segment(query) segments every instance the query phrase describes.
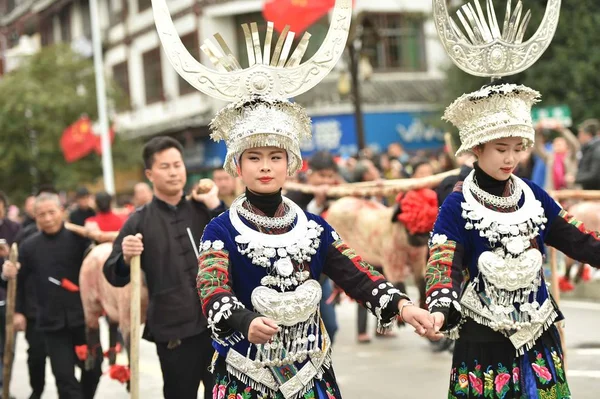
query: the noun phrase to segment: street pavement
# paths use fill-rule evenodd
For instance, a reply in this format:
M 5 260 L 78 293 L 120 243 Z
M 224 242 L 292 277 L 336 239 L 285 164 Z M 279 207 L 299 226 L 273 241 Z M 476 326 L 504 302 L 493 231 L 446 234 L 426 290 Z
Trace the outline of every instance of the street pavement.
M 357 344 L 356 339 L 356 304 L 347 302 L 338 307 L 338 320 L 340 327 L 334 348 L 333 364 L 344 399 L 384 399 L 411 398 L 436 399 L 446 398 L 447 383 L 451 358 L 450 353 L 432 353 L 429 343 L 407 328 L 400 329 L 395 338 L 375 339 L 369 344 Z M 598 399 L 600 394 L 600 303 L 588 302 L 563 301 L 561 307 L 567 319 L 565 332 L 567 345 L 568 376 L 574 399 Z M 141 351 L 141 399 L 162 398 L 162 384 L 161 373 L 154 345 L 142 340 Z M 27 399 L 30 393 L 26 363 L 26 342 L 23 335 L 19 333 L 11 393 L 18 399 Z M 123 385 L 103 375 L 95 398 L 125 399 L 129 397 Z M 48 360 L 47 367 L 46 389 L 42 398 L 47 399 L 59 398 Z M 372 316 L 369 321 L 369 329 L 373 332 L 375 320 Z

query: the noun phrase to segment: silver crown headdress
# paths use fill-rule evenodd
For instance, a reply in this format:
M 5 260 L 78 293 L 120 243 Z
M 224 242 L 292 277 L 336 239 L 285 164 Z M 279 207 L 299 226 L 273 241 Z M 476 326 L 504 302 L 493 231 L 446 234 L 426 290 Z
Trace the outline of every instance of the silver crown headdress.
M 496 79 L 522 72 L 535 63 L 549 46 L 554 36 L 559 20 L 561 0 L 548 0 L 545 13 L 539 28 L 528 40 L 524 41 L 525 34 L 531 18 L 531 11 L 524 13 L 522 0 L 512 10 L 512 1 L 508 0 L 502 32 L 497 19 L 492 0 L 487 0 L 485 15 L 479 0 L 474 0 L 472 4 L 465 4 L 456 12 L 463 29 L 449 16 L 445 0 L 433 0 L 434 20 L 441 41 L 448 55 L 459 68 L 471 75 Z M 532 145 L 535 135 L 531 117 L 531 107 L 539 101 L 540 93 L 523 85 L 501 84 L 487 86 L 476 92 L 463 95 L 452 103 L 445 112 L 444 118 L 459 128 L 462 145 L 457 152 L 457 156 L 478 145 L 503 137 L 522 137 L 527 145 Z
M 201 47 L 217 69 L 209 68 L 200 63 L 187 51 L 175 29 L 165 0 L 152 0 L 155 23 L 167 57 L 178 73 L 196 89 L 210 96 L 233 103 L 220 111 L 211 123 L 212 137 L 215 141 L 225 140 L 227 147 L 227 156 L 223 167 L 232 175 L 236 175 L 236 163 L 244 149 L 273 145 L 288 151 L 288 174 L 293 174 L 301 167 L 300 142 L 311 137 L 311 122 L 304 108 L 287 100 L 309 90 L 319 83 L 333 68 L 343 53 L 349 32 L 352 13 L 352 0 L 336 0 L 329 30 L 319 50 L 307 62 L 301 62 L 311 37 L 306 32 L 292 53 L 295 34 L 285 27 L 273 49 L 274 23 L 268 22 L 263 48 L 256 23 L 242 25 L 247 47 L 249 67 L 244 70 L 220 34 L 214 34 L 215 43 L 208 38 Z

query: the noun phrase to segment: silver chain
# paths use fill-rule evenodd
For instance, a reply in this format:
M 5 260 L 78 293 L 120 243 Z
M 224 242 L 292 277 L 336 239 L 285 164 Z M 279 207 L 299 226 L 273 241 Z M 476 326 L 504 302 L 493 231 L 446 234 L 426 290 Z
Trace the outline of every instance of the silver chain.
M 286 211 L 285 215 L 281 217 L 270 217 L 257 214 L 247 209 L 242 205 L 246 202 L 251 209 L 252 206 L 247 199 L 238 202 L 236 209 L 239 214 L 247 220 L 261 227 L 271 229 L 282 229 L 290 226 L 294 223 L 296 216 L 296 211 L 294 207 L 290 205 L 292 201 L 284 197 L 283 196 L 283 201 Z
M 511 194 L 506 197 L 496 196 L 488 193 L 479 187 L 476 177 L 473 175 L 473 180 L 474 184 L 470 187 L 474 195 L 487 204 L 504 209 L 512 208 L 517 206 L 522 196 L 522 188 L 516 183 L 512 175 L 509 182 Z

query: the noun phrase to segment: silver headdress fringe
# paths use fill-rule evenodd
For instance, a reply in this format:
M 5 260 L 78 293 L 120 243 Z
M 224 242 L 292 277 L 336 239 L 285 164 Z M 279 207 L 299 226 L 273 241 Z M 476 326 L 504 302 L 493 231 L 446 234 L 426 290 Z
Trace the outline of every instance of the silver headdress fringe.
M 492 86 L 487 86 L 475 92 L 463 95 L 453 102 L 445 111 L 443 119 L 455 125 L 459 130 L 461 145 L 456 154 L 457 155 L 470 151 L 477 146 L 500 138 L 513 137 L 522 137 L 525 145 L 530 146 L 534 143 L 535 133 L 532 123 L 531 109 L 534 104 L 540 101 L 540 93 L 524 85 L 506 84 Z
M 300 150 L 300 143 L 311 138 L 311 121 L 304 108 L 287 100 L 264 97 L 256 97 L 251 99 L 246 99 L 229 105 L 220 111 L 212 121 L 210 125 L 212 131 L 211 138 L 218 142 L 222 140 L 226 141 L 227 153 L 223 168 L 232 176 L 236 176 L 236 164 L 244 151 L 251 148 L 264 147 L 270 146 L 285 149 L 288 155 L 288 175 L 292 175 L 302 167 L 302 160 Z

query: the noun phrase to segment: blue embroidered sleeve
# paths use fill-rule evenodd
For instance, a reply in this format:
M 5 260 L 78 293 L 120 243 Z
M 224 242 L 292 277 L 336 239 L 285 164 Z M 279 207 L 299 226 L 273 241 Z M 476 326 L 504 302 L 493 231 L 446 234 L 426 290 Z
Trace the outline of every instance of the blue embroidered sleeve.
M 228 249 L 224 245 L 224 235 L 228 233 L 223 229 L 219 228 L 218 221 L 213 220 L 205 229 L 200 246 L 200 254 L 198 259 L 199 269 L 197 280 L 197 289 L 202 305 L 203 311 L 208 321 L 208 325 L 211 330 L 213 339 L 221 345 L 230 346 L 240 341 L 245 335 L 247 338 L 250 322 L 260 315 L 245 308 L 235 295 L 230 286 L 229 269 L 230 265 Z
M 465 245 L 467 241 L 465 237 L 465 221 L 461 218 L 462 210 L 461 204 L 462 200 L 462 195 L 458 193 L 453 193 L 444 201 L 433 229 L 430 241 L 430 255 L 426 271 L 426 303 L 431 313 L 440 312 L 445 315 L 445 330 L 455 327 L 461 319 L 459 299 L 461 294 L 465 267 L 464 261 Z

